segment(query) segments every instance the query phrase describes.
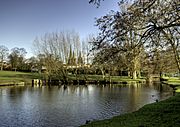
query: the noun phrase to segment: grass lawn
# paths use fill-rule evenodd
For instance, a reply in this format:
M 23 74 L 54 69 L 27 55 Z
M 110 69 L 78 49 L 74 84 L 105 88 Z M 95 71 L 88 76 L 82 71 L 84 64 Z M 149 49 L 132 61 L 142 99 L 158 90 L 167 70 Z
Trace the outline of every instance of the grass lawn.
M 159 102 L 151 104 L 146 105 L 137 111 L 132 113 L 122 115 L 114 117 L 111 119 L 104 120 L 100 121 L 96 121 L 86 125 L 82 126 L 83 127 L 179 127 L 180 125 L 180 94 L 177 94 L 177 95 L 170 98 L 166 100 Z
M 29 73 L 21 72 L 7 71 L 0 71 L 0 84 L 8 83 L 17 82 L 15 83 L 20 82 L 31 82 L 32 79 L 38 78 L 41 76 L 37 73 Z
M 117 82 L 120 81 L 118 82 L 123 81 L 145 81 L 145 78 L 137 79 L 131 79 L 130 77 L 126 76 L 111 76 L 111 81 Z M 84 80 L 85 78 L 86 77 L 88 81 L 94 80 L 99 81 L 103 81 L 104 80 L 102 76 L 103 75 L 84 75 L 86 76 L 82 75 L 78 75 L 77 78 L 81 80 Z M 76 80 L 76 77 L 73 75 L 69 75 L 69 79 L 72 80 Z M 106 76 L 105 78 L 108 82 L 109 80 L 109 76 Z
M 167 84 L 176 86 L 176 92 L 180 92 L 180 77 L 165 77 L 163 78 L 168 80 L 164 82 L 167 83 Z
M 43 76 L 37 73 L 30 73 L 32 72 L 27 73 L 23 72 L 7 71 L 0 71 L 0 84 L 7 84 L 17 82 L 15 83 L 20 82 L 31 82 L 32 79 L 39 79 Z M 69 80 L 77 80 L 75 79 L 81 80 L 85 80 L 85 76 L 86 77 L 88 81 L 100 81 L 104 80 L 102 76 L 103 75 L 78 75 L 76 78 L 75 75 L 70 74 L 68 77 Z M 129 78 L 131 77 L 123 76 L 111 76 L 111 81 L 117 82 L 121 82 L 126 81 L 126 82 L 137 81 L 145 81 L 145 79 L 136 79 L 136 80 Z M 107 76 L 104 78 L 108 81 L 109 81 L 109 77 Z

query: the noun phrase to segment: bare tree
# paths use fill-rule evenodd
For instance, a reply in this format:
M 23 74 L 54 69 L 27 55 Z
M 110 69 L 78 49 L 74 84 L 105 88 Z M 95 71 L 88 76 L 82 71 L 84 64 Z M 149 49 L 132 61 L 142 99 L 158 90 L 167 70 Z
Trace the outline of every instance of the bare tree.
M 92 42 L 94 41 L 95 37 L 93 34 L 89 34 L 85 39 L 85 40 L 82 41 L 82 54 L 83 60 L 85 64 L 89 64 L 92 63 L 92 58 L 93 60 L 94 55 L 93 51 L 91 52 L 93 44 L 92 46 Z
M 4 60 L 7 58 L 9 49 L 5 46 L 3 45 L 1 45 L 0 48 L 0 58 L 1 66 L 1 70 L 3 70 Z
M 61 79 L 65 81 L 69 80 L 68 79 L 67 67 L 68 61 L 70 62 L 72 58 L 69 57 L 72 57 L 73 52 L 77 54 L 78 50 L 78 48 L 77 48 L 80 42 L 79 37 L 79 36 L 76 32 L 72 31 L 68 31 L 66 32 L 47 33 L 42 37 L 40 39 L 36 38 L 34 42 L 34 47 L 36 50 L 36 54 L 43 54 L 45 57 L 45 66 L 47 70 L 47 74 L 49 78 L 56 78 Z M 76 60 L 75 62 L 77 62 Z

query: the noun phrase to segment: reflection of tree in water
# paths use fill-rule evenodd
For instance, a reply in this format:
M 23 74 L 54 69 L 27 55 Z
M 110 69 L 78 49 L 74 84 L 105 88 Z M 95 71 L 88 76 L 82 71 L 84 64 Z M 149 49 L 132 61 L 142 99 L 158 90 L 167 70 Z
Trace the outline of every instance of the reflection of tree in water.
M 27 87 L 21 86 L 23 87 L 8 87 L 6 91 L 8 96 L 7 97 L 11 100 L 17 100 L 23 97 L 25 90 L 26 92 Z
M 20 118 L 26 122 L 32 123 L 34 121 L 39 123 L 43 125 L 47 124 L 48 125 L 65 125 L 69 124 L 69 121 L 74 125 L 73 121 L 77 121 L 78 123 L 83 121 L 97 119 L 109 118 L 115 115 L 122 114 L 122 113 L 131 112 L 139 108 L 145 104 L 152 102 L 152 97 L 150 96 L 154 93 L 155 97 L 161 93 L 151 88 L 146 85 L 146 86 L 136 83 L 124 85 L 108 85 L 104 86 L 98 85 L 89 85 L 85 86 L 77 85 L 71 85 L 67 86 L 67 89 L 64 89 L 63 86 L 53 86 L 49 87 L 45 86 L 39 87 L 17 87 L 7 88 L 3 89 L 8 96 L 2 96 L 2 100 L 0 97 L 0 108 L 3 115 L 8 111 L 11 116 L 12 120 Z M 15 96 L 16 100 L 11 100 Z M 9 97 L 12 97 L 10 101 Z
M 63 95 L 67 95 L 65 94 L 70 95 L 68 94 L 74 95 L 83 96 L 85 94 L 89 94 L 88 86 L 86 85 L 64 85 L 61 87 L 58 88 L 63 92 Z
M 152 88 L 160 92 L 166 91 L 170 91 L 171 89 L 168 85 L 158 82 L 150 82 L 146 85 L 148 85 L 148 87 Z
M 130 111 L 132 111 L 137 110 L 139 102 L 140 102 L 143 95 L 142 94 L 142 84 L 136 83 L 138 82 L 134 82 L 129 85 L 128 94 L 128 103 L 127 101 L 128 105 L 127 103 L 128 109 Z

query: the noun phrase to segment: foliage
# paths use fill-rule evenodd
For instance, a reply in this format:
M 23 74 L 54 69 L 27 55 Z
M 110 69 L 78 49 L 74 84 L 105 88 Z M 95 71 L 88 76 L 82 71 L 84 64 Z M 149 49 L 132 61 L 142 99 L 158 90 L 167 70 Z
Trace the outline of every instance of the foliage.
M 101 6 L 100 5 L 101 0 L 89 0 L 89 3 L 92 3 L 98 6 L 97 7 Z M 105 0 L 103 0 L 103 1 L 104 1 Z
M 24 48 L 20 48 L 16 47 L 12 49 L 11 48 L 11 52 L 8 58 L 9 58 L 9 61 L 12 67 L 12 69 L 17 70 L 23 70 L 25 63 L 25 56 L 27 53 L 25 49 Z
M 133 76 L 134 77 L 142 66 L 142 63 L 146 64 L 149 73 L 162 73 L 166 65 L 171 66 L 171 71 L 175 68 L 180 71 L 179 42 L 179 29 L 180 21 L 179 14 L 180 16 L 179 5 L 179 1 L 175 0 L 170 1 L 168 0 L 151 0 L 144 1 L 138 0 L 131 2 L 127 0 L 118 2 L 121 10 L 117 12 L 113 11 L 106 15 L 101 17 L 96 20 L 96 24 L 99 28 L 100 32 L 96 39 L 93 42 L 93 48 L 96 52 L 95 61 L 99 61 L 102 65 L 108 62 L 109 66 L 110 65 L 120 59 L 119 64 L 125 63 L 125 65 Z M 161 62 L 160 66 L 153 66 L 153 64 Z M 170 56 L 174 58 L 173 62 L 170 64 L 171 60 Z M 163 53 L 163 56 L 158 54 Z M 92 2 L 97 2 L 96 0 Z M 152 70 L 157 70 L 156 72 Z M 168 64 L 165 63 L 168 62 Z

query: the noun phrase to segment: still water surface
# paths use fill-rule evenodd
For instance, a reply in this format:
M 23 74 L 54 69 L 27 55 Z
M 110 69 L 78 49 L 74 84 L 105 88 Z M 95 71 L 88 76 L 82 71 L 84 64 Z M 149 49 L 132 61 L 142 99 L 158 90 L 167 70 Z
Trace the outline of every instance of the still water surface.
M 0 87 L 0 127 L 33 127 L 31 126 L 38 127 L 75 127 L 80 125 L 85 124 L 86 120 L 97 120 L 109 118 L 121 114 L 134 111 L 146 104 L 154 102 L 157 98 L 159 100 L 168 98 L 172 93 L 169 88 L 165 85 L 161 87 L 158 85 L 150 85 L 132 84 L 130 85 L 115 85 L 99 86 L 95 85 L 81 86 L 68 86 L 65 89 L 63 86 L 57 87 L 59 86 L 47 87 L 46 86 L 40 87 L 21 86 L 17 87 Z

